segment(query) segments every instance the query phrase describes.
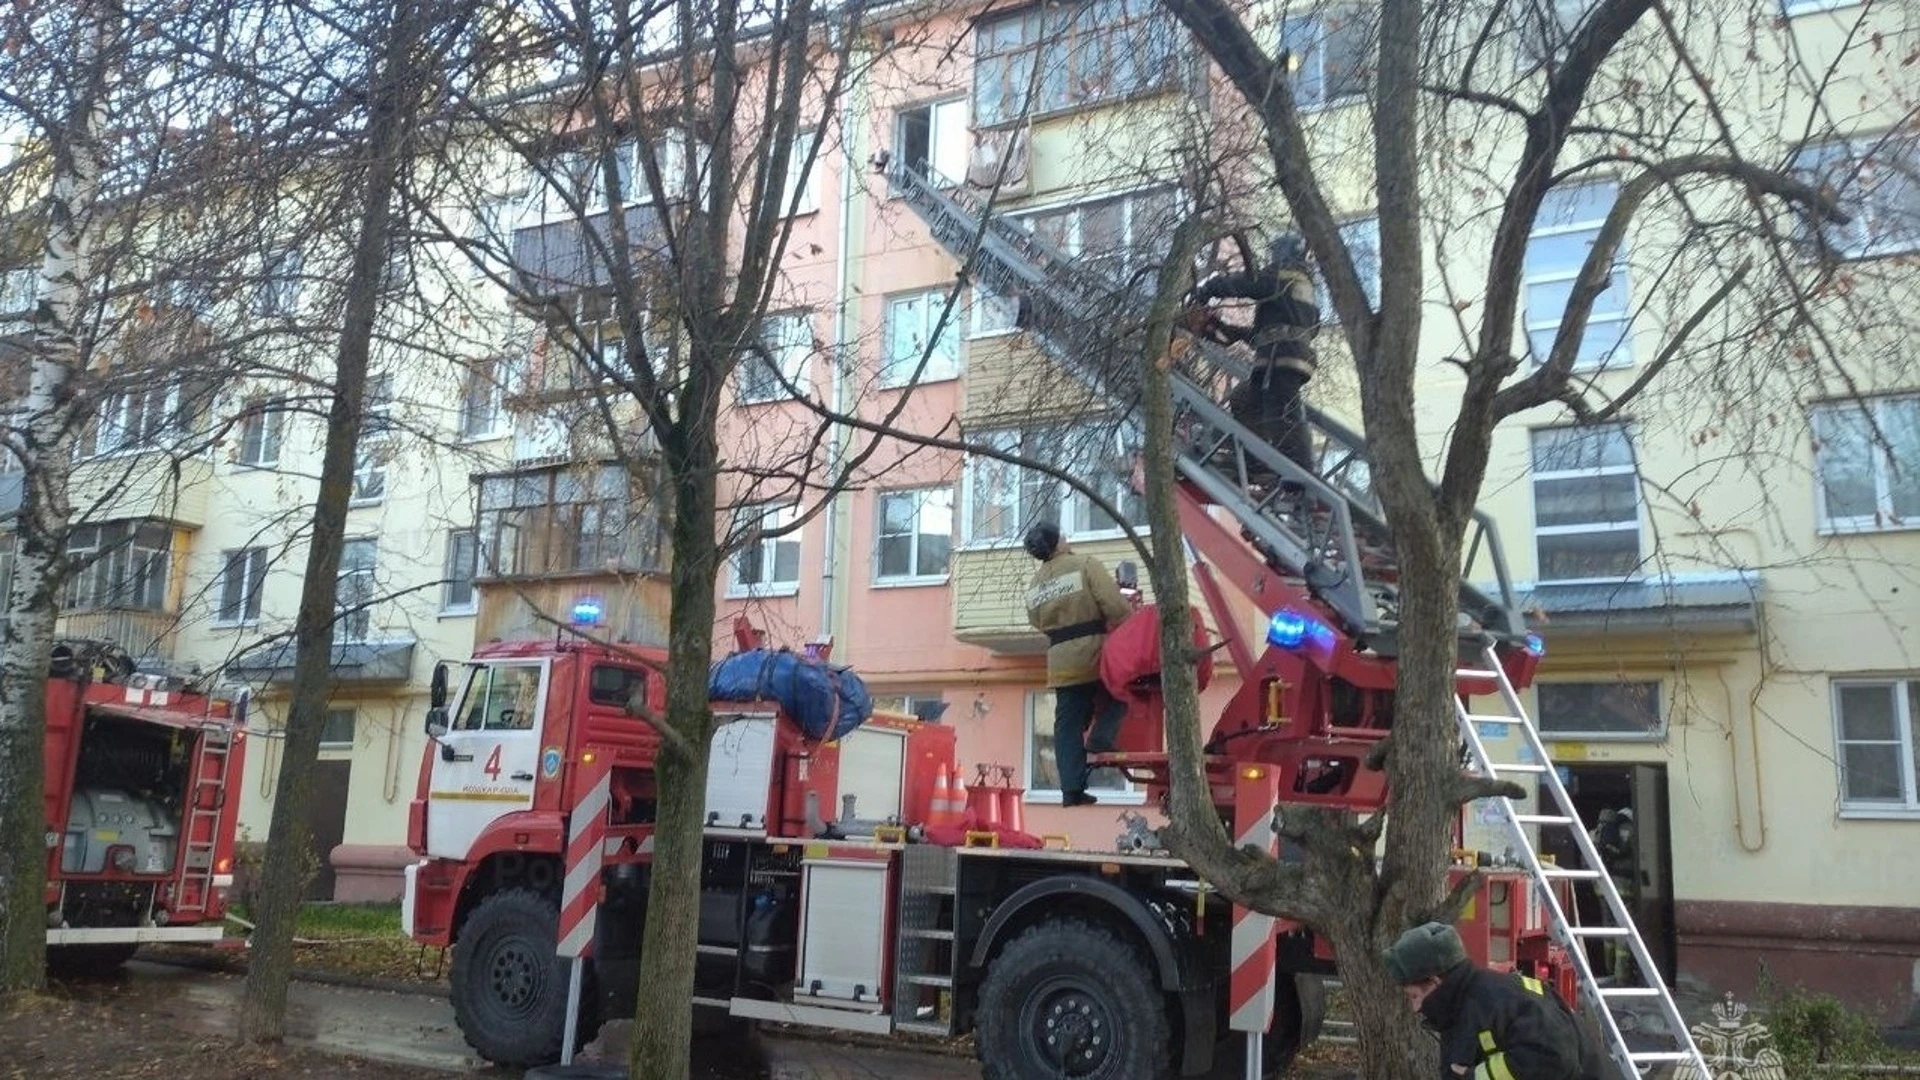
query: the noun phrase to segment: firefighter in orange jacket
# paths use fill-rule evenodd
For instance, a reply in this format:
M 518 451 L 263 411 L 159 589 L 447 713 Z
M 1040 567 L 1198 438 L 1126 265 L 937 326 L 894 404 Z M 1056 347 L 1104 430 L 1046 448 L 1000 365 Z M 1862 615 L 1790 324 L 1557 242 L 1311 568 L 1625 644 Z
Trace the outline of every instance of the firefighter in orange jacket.
M 1133 612 L 1110 572 L 1095 557 L 1073 552 L 1057 524 L 1046 522 L 1033 526 L 1024 537 L 1025 550 L 1040 562 L 1026 595 L 1030 624 L 1047 636 L 1048 686 L 1055 691 L 1054 735 L 1055 755 L 1064 806 L 1094 804 L 1098 800 L 1086 792 L 1088 777 L 1087 754 L 1111 751 L 1126 707 L 1107 692 L 1099 676 L 1099 658 L 1108 632 Z

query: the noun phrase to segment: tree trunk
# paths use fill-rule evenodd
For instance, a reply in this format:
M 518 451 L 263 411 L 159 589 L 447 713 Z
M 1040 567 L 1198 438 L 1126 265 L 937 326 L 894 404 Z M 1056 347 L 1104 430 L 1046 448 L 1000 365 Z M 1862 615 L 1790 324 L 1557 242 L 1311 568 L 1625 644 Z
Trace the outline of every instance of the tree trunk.
M 338 575 L 361 427 L 364 390 L 387 258 L 391 212 L 403 150 L 415 111 L 418 77 L 412 55 L 419 31 L 420 7 L 412 0 L 403 0 L 393 15 L 367 127 L 368 170 L 359 235 L 351 267 L 336 362 L 328 431 L 295 630 L 296 659 L 284 744 L 261 879 L 240 1028 L 243 1039 L 274 1042 L 283 1035 L 295 926 L 307 880 L 302 872 L 311 837 L 306 818 L 311 779 L 332 681 L 331 667 L 338 599 Z
M 93 34 L 80 40 L 74 72 L 79 83 L 64 127 L 48 132 L 54 160 L 41 297 L 34 312 L 25 427 L 16 450 L 24 468 L 23 499 L 15 521 L 16 557 L 0 651 L 0 993 L 38 989 L 45 981 L 47 829 L 44 784 L 45 699 L 48 670 L 63 580 L 65 539 L 71 512 L 68 489 L 75 421 L 70 381 L 83 364 L 81 334 L 91 273 L 89 235 L 104 163 L 99 139 L 106 126 L 107 92 L 123 28 L 120 13 L 109 4 L 94 8 Z
M 666 727 L 656 766 L 658 795 L 653 858 L 640 963 L 629 1068 L 634 1080 L 685 1080 L 689 1075 L 700 883 L 704 841 L 704 799 L 713 724 L 710 708 L 709 679 L 716 608 L 714 585 L 719 567 L 717 530 L 717 388 L 727 369 L 724 363 L 696 352 L 691 362 L 699 369 L 690 376 L 686 408 L 666 456 L 672 492 L 669 648 Z

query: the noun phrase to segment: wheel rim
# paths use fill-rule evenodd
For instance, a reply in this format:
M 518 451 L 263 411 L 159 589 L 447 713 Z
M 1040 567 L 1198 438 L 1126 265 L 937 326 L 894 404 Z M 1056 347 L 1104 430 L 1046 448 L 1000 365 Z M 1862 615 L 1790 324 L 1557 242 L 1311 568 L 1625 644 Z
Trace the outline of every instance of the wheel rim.
M 1085 1077 L 1100 1074 L 1111 1059 L 1116 1059 L 1115 1044 L 1117 1029 L 1111 1012 L 1096 983 L 1076 975 L 1050 977 L 1027 996 L 1022 1012 L 1021 1031 L 1031 1058 L 1043 1064 L 1050 1076 Z
M 541 995 L 545 974 L 539 959 L 530 943 L 520 938 L 511 938 L 501 942 L 493 952 L 488 968 L 488 982 L 493 999 L 504 1013 L 517 1017 L 529 1014 Z

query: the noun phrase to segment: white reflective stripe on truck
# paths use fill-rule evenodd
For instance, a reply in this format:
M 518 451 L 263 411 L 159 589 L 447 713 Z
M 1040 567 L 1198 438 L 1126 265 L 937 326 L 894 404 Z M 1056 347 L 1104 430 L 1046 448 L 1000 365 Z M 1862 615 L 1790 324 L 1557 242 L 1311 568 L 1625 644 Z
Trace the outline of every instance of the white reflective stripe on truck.
M 74 928 L 48 929 L 47 945 L 134 943 L 171 943 L 220 941 L 225 935 L 222 924 L 214 923 L 200 926 L 176 927 Z

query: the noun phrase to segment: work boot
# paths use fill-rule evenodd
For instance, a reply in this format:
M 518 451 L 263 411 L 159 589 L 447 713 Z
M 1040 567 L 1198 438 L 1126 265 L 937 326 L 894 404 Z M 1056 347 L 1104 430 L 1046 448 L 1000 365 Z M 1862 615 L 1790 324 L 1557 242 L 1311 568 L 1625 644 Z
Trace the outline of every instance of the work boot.
M 1063 793 L 1062 806 L 1069 807 L 1098 804 L 1098 798 L 1086 792 L 1075 792 Z

